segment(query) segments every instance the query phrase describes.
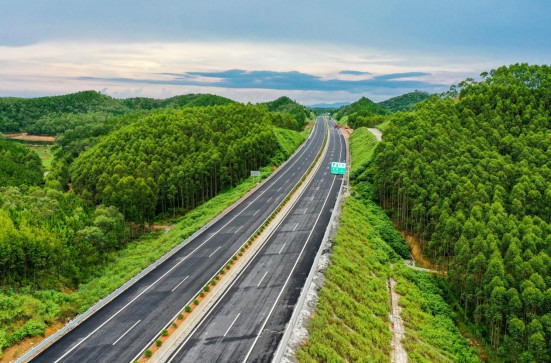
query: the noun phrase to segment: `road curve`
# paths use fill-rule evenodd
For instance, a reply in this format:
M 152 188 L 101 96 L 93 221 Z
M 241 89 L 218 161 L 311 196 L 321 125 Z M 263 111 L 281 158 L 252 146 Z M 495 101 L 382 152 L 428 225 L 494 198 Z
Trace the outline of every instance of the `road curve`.
M 269 362 L 273 356 L 302 289 L 322 240 L 339 192 L 342 177 L 330 174 L 330 161 L 346 161 L 346 146 L 341 131 L 330 127 L 331 136 L 328 151 L 312 181 L 295 205 L 260 251 L 215 306 L 207 314 L 200 324 L 169 358 L 168 362 Z
M 35 357 L 32 362 L 130 362 L 137 358 L 171 320 L 198 292 L 263 222 L 275 209 L 294 187 L 315 159 L 322 146 L 326 131 L 326 124 L 319 117 L 310 137 L 302 149 L 295 154 L 281 170 L 245 200 L 184 247 L 107 304 L 100 310 Z

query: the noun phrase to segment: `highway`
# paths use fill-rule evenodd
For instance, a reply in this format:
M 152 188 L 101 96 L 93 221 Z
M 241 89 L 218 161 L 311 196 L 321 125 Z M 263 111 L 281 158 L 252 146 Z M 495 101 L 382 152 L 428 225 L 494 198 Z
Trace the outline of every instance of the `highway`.
M 341 185 L 342 177 L 330 174 L 330 161 L 346 161 L 346 146 L 341 131 L 333 128 L 331 120 L 330 125 L 331 136 L 328 151 L 313 179 L 292 209 L 255 257 L 217 303 L 213 306 L 193 332 L 187 337 L 168 359 L 169 362 L 269 362 L 273 356 L 305 282 L 328 225 Z
M 322 118 L 318 118 L 315 126 L 307 143 L 277 173 L 250 196 L 180 250 L 106 305 L 101 309 L 34 358 L 32 362 L 131 362 L 138 358 L 154 341 L 158 335 L 226 262 L 230 259 L 239 248 L 275 209 L 300 180 L 315 159 L 323 144 L 327 128 Z

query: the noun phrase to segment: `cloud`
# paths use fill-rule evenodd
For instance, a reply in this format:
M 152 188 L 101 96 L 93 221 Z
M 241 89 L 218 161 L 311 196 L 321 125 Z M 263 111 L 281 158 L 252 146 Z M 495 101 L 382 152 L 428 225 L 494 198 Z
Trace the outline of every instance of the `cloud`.
M 356 71 L 350 70 L 343 70 L 345 71 L 340 71 L 339 74 L 344 75 L 370 75 L 373 73 L 369 72 Z

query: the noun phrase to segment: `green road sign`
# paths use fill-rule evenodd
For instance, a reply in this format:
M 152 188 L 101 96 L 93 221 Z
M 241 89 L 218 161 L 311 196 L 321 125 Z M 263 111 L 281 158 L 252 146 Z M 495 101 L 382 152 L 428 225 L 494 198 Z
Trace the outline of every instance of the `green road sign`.
M 331 173 L 334 174 L 345 174 L 346 172 L 346 163 L 336 162 L 332 162 L 331 165 Z

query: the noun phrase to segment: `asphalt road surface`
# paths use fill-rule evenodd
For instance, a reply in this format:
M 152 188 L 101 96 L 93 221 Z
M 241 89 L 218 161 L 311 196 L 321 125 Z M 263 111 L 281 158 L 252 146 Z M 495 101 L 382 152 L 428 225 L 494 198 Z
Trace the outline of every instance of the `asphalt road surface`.
M 323 144 L 327 124 L 319 117 L 306 145 L 290 159 L 282 169 L 250 196 L 182 249 L 141 279 L 112 301 L 33 359 L 34 362 L 131 362 L 142 354 L 153 342 L 160 332 L 171 320 L 198 292 L 265 220 L 296 185 L 315 159 Z
M 215 306 L 210 310 L 200 324 L 169 358 L 169 362 L 269 362 L 274 354 L 295 306 L 321 243 L 337 198 L 343 176 L 331 175 L 330 168 L 330 161 L 346 161 L 346 145 L 340 131 L 332 127 L 332 120 L 329 125 L 331 134 L 328 152 L 310 184 L 281 224 L 255 257 Z

